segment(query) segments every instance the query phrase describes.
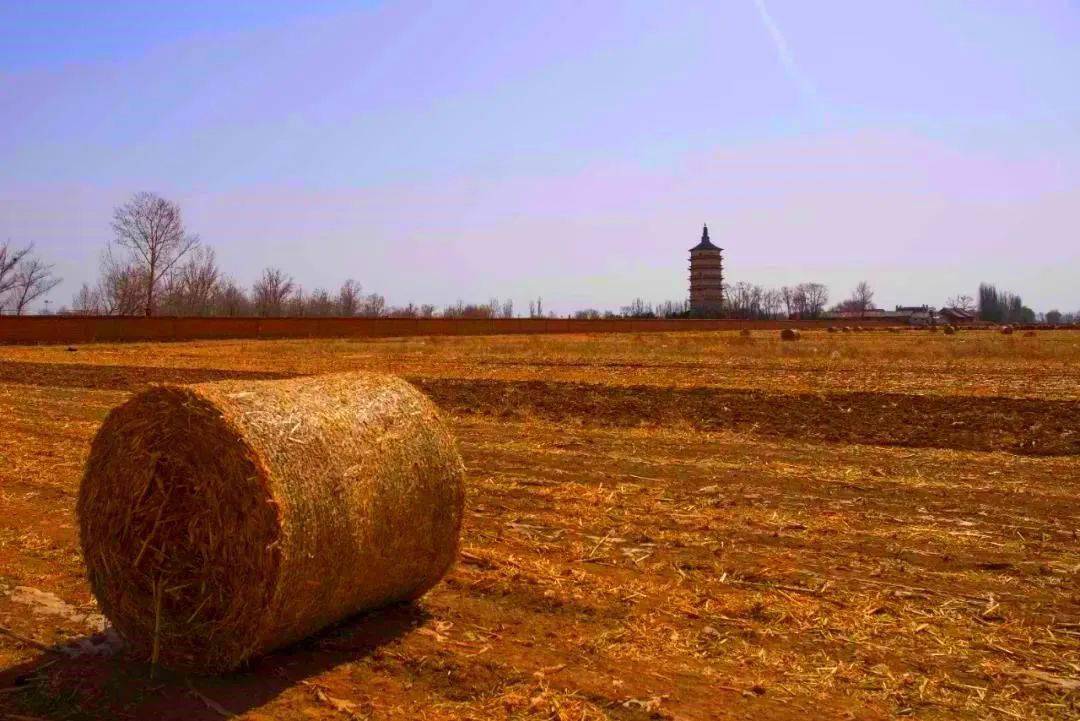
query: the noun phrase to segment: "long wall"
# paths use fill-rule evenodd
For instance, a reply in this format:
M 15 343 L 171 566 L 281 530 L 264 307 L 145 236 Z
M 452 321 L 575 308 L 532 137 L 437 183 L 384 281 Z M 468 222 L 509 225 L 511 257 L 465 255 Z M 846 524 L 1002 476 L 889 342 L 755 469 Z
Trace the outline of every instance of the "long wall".
M 836 322 L 824 321 L 751 321 L 695 319 L 599 320 L 542 319 L 289 318 L 163 317 L 67 316 L 0 316 L 0 344 L 65 344 L 100 342 L 197 340 L 201 339 L 375 337 L 567 333 L 598 333 L 764 329 L 825 327 Z M 867 320 L 858 323 L 865 327 L 890 325 L 883 321 Z

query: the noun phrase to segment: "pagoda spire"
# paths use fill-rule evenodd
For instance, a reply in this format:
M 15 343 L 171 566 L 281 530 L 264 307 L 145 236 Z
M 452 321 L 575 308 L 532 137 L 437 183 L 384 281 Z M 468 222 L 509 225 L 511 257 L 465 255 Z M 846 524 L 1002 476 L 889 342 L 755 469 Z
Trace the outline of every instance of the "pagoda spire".
M 707 223 L 703 225 L 702 241 L 708 242 L 710 240 L 709 235 Z

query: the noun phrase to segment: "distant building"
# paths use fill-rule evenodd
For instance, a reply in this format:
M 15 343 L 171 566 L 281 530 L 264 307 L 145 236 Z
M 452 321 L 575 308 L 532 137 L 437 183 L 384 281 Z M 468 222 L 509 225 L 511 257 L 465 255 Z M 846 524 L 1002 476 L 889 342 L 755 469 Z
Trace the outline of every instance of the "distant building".
M 707 225 L 704 225 L 700 242 L 690 250 L 690 311 L 696 315 L 715 315 L 721 312 L 723 305 L 723 270 L 722 249 L 714 245 L 710 240 Z
M 895 311 L 887 311 L 883 309 L 873 308 L 862 311 L 833 311 L 823 314 L 822 318 L 832 320 L 841 320 L 856 321 L 861 319 L 868 320 L 887 320 L 899 323 L 906 323 L 912 325 L 930 325 L 935 323 L 936 311 L 929 306 L 896 306 Z
M 895 314 L 897 318 L 905 318 L 910 325 L 932 325 L 936 323 L 936 311 L 931 307 L 927 305 L 921 306 L 896 306 Z
M 973 323 L 976 319 L 976 314 L 972 311 L 956 308 L 942 307 L 939 314 L 943 321 L 955 325 L 963 325 Z

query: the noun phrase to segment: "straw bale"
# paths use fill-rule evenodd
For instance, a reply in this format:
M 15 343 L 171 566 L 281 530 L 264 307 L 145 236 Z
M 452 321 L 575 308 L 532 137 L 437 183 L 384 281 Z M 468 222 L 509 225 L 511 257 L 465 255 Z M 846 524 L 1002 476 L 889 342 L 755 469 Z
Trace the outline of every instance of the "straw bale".
M 1006 325 L 1001 328 L 1001 334 L 1009 335 L 1013 334 L 1014 330 L 1011 326 Z
M 463 466 L 452 437 L 429 399 L 402 379 L 371 374 L 348 374 L 269 381 L 231 381 L 184 386 L 158 386 L 141 393 L 111 411 L 93 441 L 78 499 L 81 542 L 91 586 L 103 612 L 137 652 L 153 662 L 181 670 L 216 672 L 236 668 L 253 656 L 296 641 L 358 612 L 420 597 L 442 577 L 456 559 L 463 509 Z
M 800 334 L 798 330 L 791 328 L 784 328 L 780 334 L 781 339 L 787 341 L 795 341 L 800 339 Z

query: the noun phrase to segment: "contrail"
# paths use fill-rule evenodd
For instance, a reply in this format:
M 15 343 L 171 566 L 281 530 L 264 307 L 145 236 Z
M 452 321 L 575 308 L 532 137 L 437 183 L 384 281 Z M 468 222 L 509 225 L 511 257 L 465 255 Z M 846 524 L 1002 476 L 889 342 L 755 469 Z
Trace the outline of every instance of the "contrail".
M 819 116 L 824 115 L 822 106 L 815 87 L 802 72 L 796 62 L 785 37 L 773 19 L 767 8 L 764 0 L 753 0 L 755 6 L 761 19 L 773 41 L 781 63 L 786 72 L 804 97 L 812 106 Z

